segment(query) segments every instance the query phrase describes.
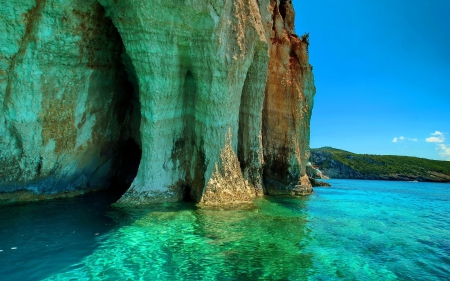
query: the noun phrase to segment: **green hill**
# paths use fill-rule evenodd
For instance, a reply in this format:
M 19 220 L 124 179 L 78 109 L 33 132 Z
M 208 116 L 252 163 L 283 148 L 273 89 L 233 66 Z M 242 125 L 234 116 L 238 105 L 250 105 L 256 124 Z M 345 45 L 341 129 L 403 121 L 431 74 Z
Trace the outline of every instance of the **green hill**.
M 415 157 L 387 155 L 378 155 L 358 154 L 330 147 L 325 147 L 317 149 L 311 149 L 311 154 L 310 161 L 331 178 L 368 179 L 397 180 L 411 180 L 441 182 L 450 182 L 450 161 L 443 161 L 433 160 Z

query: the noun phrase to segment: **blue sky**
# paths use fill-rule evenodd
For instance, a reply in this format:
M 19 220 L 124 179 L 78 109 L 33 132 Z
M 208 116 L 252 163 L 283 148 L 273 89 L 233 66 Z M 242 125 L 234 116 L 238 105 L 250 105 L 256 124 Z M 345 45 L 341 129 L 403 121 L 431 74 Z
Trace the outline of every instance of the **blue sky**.
M 414 156 L 442 160 L 450 160 L 450 0 L 376 0 L 371 1 L 353 0 L 293 0 L 296 13 L 295 29 L 298 35 L 310 32 L 310 62 L 313 66 L 317 91 L 311 124 L 311 148 L 330 146 L 358 153 Z

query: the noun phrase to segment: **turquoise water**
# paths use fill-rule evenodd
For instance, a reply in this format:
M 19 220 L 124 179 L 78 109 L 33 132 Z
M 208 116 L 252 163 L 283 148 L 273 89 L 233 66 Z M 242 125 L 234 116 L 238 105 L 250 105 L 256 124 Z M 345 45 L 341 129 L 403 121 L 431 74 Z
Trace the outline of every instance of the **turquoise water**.
M 0 206 L 0 280 L 7 280 L 389 280 L 448 280 L 450 273 L 450 184 L 371 181 L 343 180 L 330 180 L 333 188 L 316 188 L 314 195 L 303 198 L 272 197 L 257 200 L 254 205 L 235 209 L 222 210 L 199 208 L 192 204 L 185 203 L 130 209 L 116 208 L 109 205 L 116 197 L 105 193 L 98 193 L 71 199 L 12 205 Z

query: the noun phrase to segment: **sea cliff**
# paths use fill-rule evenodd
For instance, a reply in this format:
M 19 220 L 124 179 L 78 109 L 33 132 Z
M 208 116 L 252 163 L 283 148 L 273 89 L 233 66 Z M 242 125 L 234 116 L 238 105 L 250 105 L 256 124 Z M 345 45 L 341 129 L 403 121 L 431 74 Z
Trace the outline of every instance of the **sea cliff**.
M 71 195 L 118 185 L 129 187 L 119 202 L 126 204 L 169 202 L 188 200 L 214 205 L 235 202 L 247 202 L 262 194 L 308 194 L 313 192 L 305 170 L 309 155 L 309 126 L 315 90 L 311 66 L 308 61 L 308 36 L 300 38 L 294 34 L 294 10 L 291 2 L 284 0 L 173 1 L 141 0 L 118 1 L 108 0 L 1 0 L 0 5 L 0 61 L 0 200 L 23 200 Z

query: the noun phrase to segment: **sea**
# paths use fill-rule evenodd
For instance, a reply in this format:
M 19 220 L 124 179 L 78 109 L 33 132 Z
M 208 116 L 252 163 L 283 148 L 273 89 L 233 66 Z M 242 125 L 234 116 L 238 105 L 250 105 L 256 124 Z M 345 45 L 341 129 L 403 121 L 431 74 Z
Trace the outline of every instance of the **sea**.
M 313 195 L 302 197 L 263 197 L 251 204 L 224 208 L 200 207 L 192 203 L 176 203 L 128 208 L 113 205 L 118 196 L 104 191 L 71 198 L 16 204 L 0 205 L 0 280 L 258 280 L 450 280 L 450 184 L 440 183 L 400 182 L 357 180 L 328 180 L 332 187 L 315 188 Z

